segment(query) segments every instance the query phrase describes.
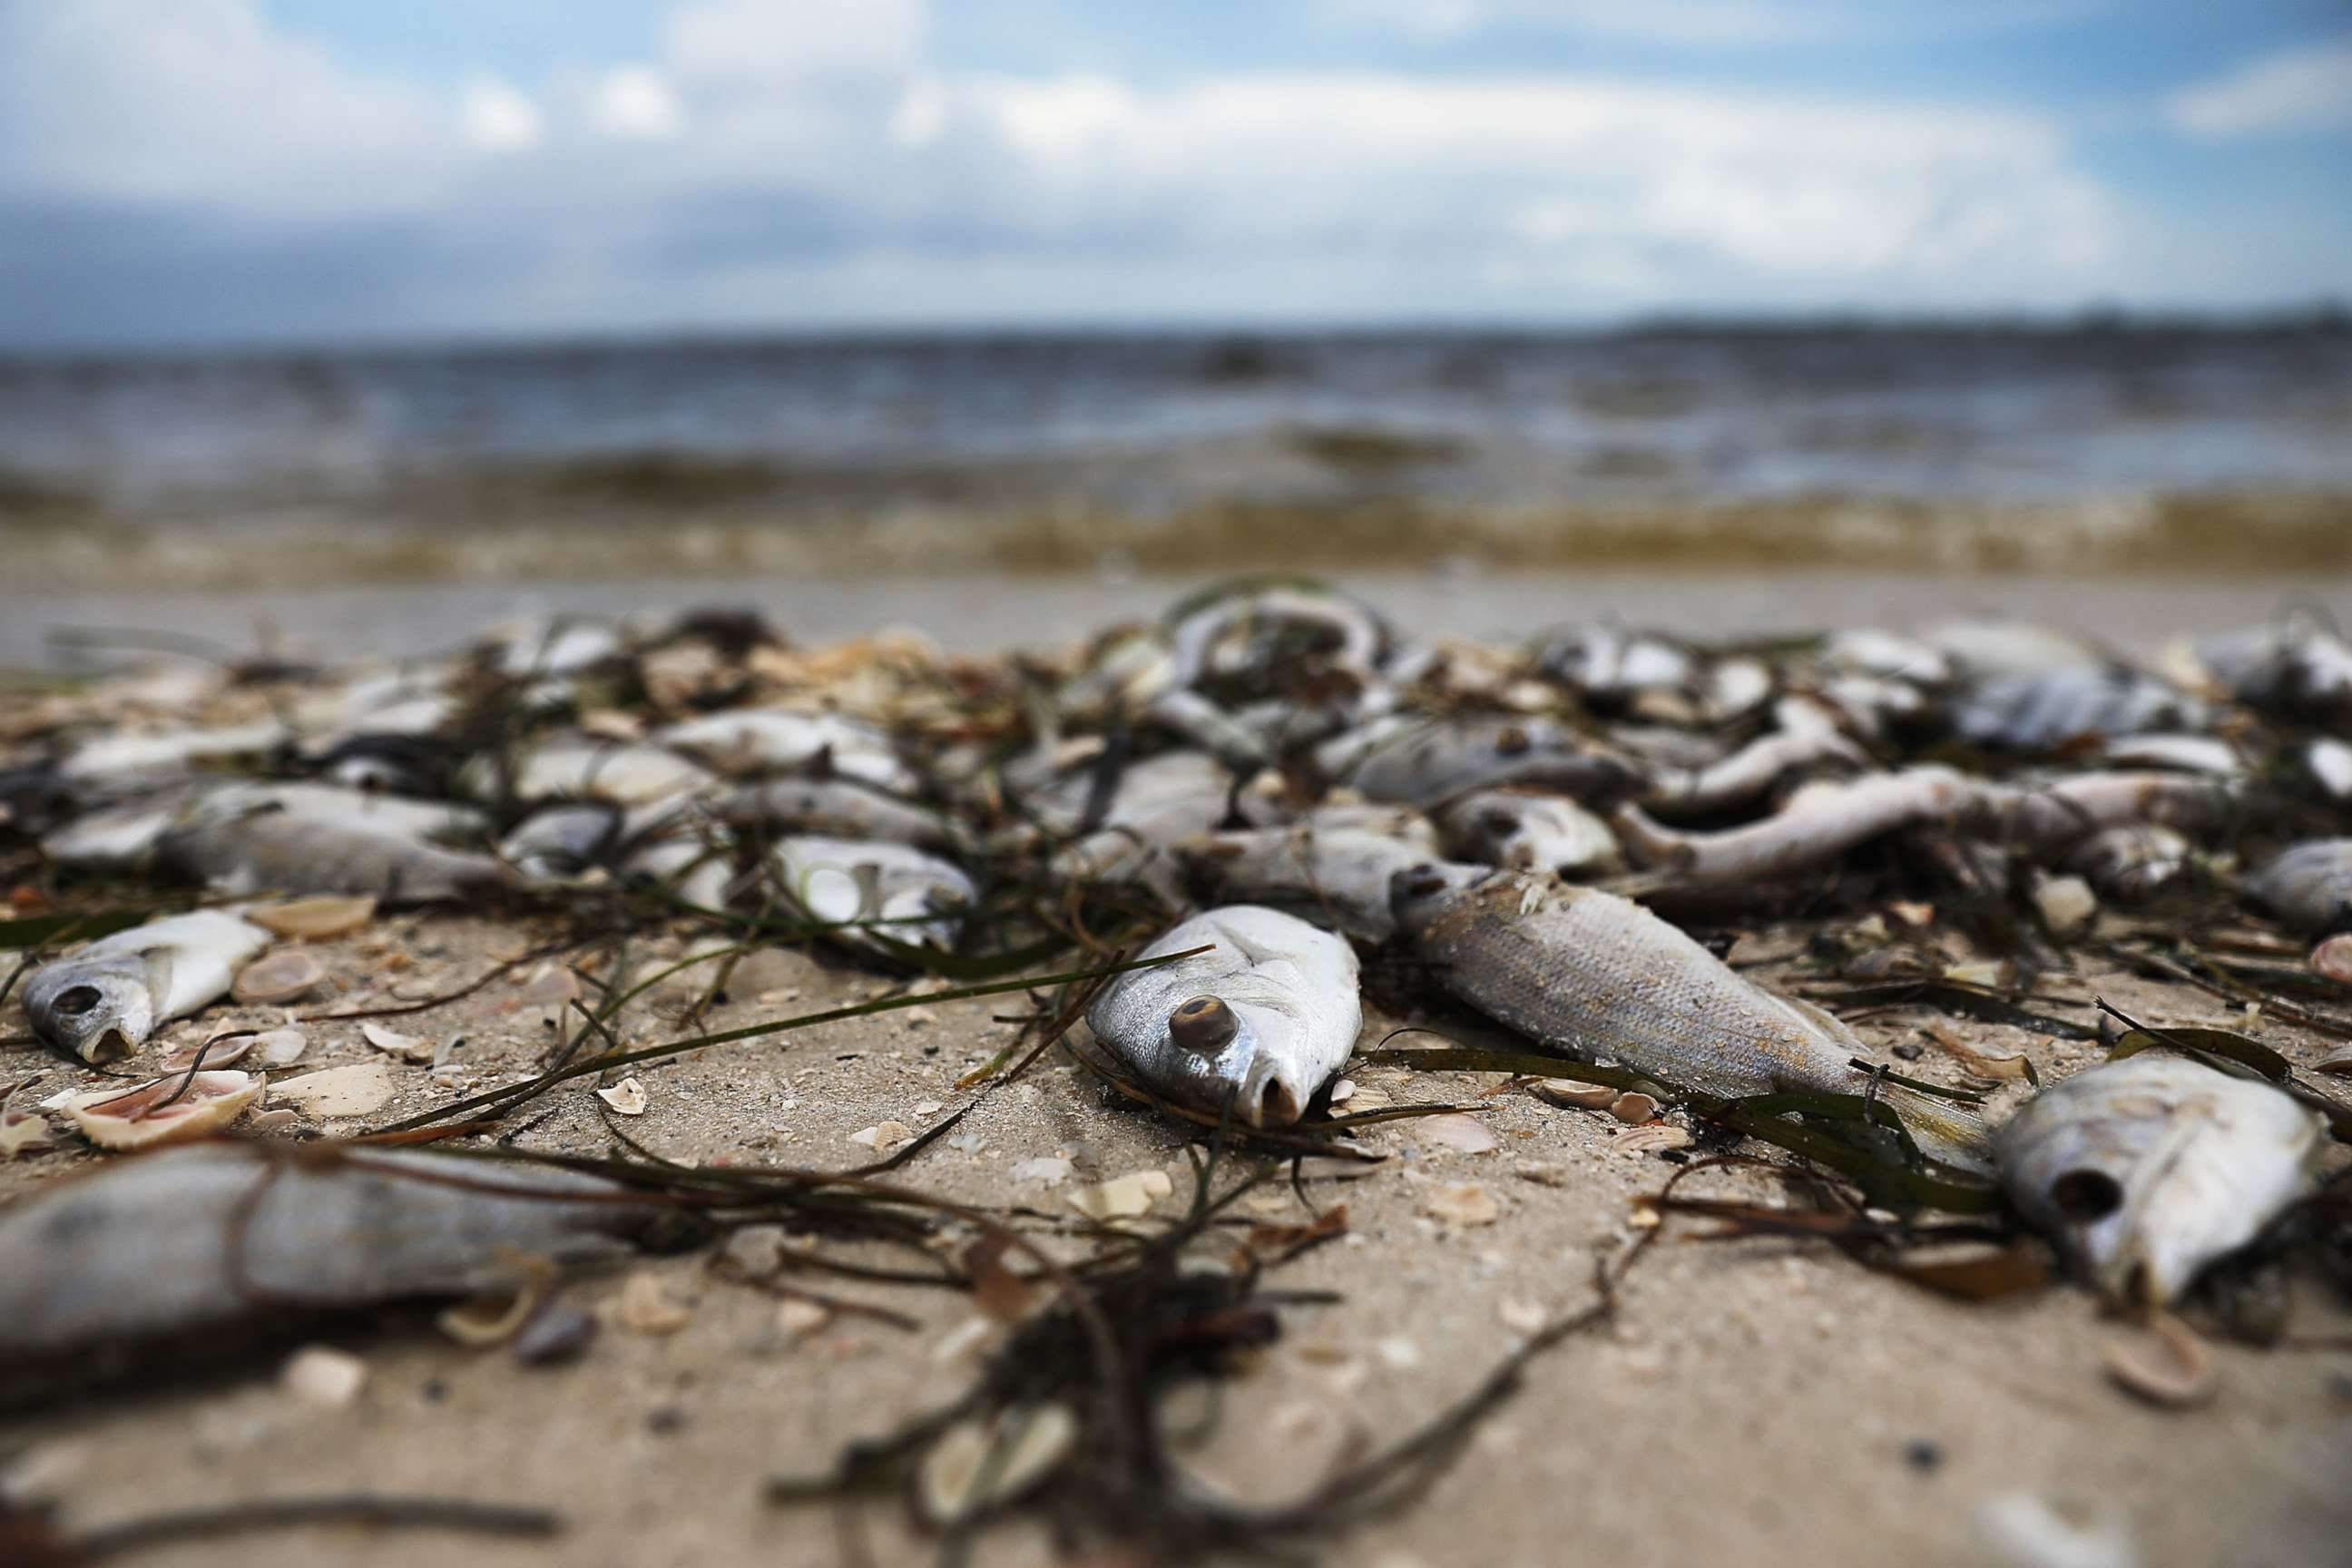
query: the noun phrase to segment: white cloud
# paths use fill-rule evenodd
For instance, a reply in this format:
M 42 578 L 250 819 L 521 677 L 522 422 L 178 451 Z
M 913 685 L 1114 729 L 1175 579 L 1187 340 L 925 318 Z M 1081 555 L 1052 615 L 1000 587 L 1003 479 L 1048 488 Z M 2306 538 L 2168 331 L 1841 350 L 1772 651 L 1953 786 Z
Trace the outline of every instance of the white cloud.
M 2274 54 L 2175 95 L 2167 105 L 2174 125 L 2191 136 L 2211 139 L 2352 128 L 2352 40 Z
M 865 74 L 905 69 L 918 60 L 928 20 L 924 0 L 698 0 L 678 7 L 664 26 L 664 56 L 680 74 L 714 79 L 786 80 L 813 76 Z
M 596 85 L 591 112 L 596 126 L 607 134 L 628 140 L 659 141 L 675 138 L 681 131 L 681 115 L 677 97 L 664 75 L 647 66 L 620 67 L 604 73 Z
M 510 85 L 495 78 L 480 77 L 468 83 L 460 100 L 457 119 L 467 141 L 484 150 L 499 153 L 523 151 L 539 145 L 543 134 L 541 116 L 530 99 Z
M 1723 48 L 1823 39 L 1852 40 L 1887 34 L 1970 35 L 2052 25 L 2105 8 L 2105 0 L 1318 0 L 1315 8 L 1327 21 L 1383 28 L 1435 41 L 1500 26 L 1535 27 L 1687 47 Z

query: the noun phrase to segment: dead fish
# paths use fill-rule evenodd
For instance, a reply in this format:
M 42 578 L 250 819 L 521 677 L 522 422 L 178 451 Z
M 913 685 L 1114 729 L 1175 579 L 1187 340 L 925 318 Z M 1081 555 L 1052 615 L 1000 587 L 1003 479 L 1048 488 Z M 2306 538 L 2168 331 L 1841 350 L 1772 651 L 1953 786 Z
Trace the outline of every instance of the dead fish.
M 1597 702 L 1622 702 L 1644 690 L 1680 689 L 1693 683 L 1701 661 L 1687 646 L 1660 635 L 1603 625 L 1578 627 L 1551 635 L 1538 651 L 1536 661 L 1543 671 Z
M 2084 739 L 2131 736 L 2151 731 L 2194 728 L 2205 719 L 2203 705 L 2192 696 L 2155 677 L 2134 670 L 2110 668 L 2066 668 L 1997 677 L 1982 681 L 1955 702 L 1950 714 L 1953 730 L 1959 738 L 1977 745 L 2022 751 L 2046 751 Z
M 572 616 L 534 618 L 498 629 L 486 641 L 486 650 L 499 673 L 512 678 L 574 675 L 617 657 L 625 647 L 622 634 L 617 626 Z
M 1466 887 L 1446 875 L 1412 871 L 1400 876 L 1395 890 L 1400 926 L 1423 955 L 1439 963 L 1445 986 L 1480 1011 L 1544 1044 L 1623 1065 L 1683 1089 L 1717 1096 L 1748 1096 L 1780 1090 L 1853 1094 L 1868 1087 L 1869 1076 L 1849 1064 L 1867 1049 L 1843 1024 L 1819 1008 L 1775 994 L 1735 973 L 1688 935 L 1630 900 L 1534 873 L 1499 872 Z M 1926 1152 L 1972 1169 L 1982 1164 L 1982 1133 L 1973 1115 L 1933 1098 L 1890 1084 L 1879 1089 Z
M 2299 618 L 2284 625 L 2247 628 L 2206 637 L 2175 652 L 2168 663 L 2244 702 L 2290 711 L 2323 714 L 2340 710 L 2352 700 L 2352 644 L 2331 631 Z
M 2256 870 L 2246 881 L 2249 893 L 2293 930 L 2315 934 L 2352 927 L 2352 837 L 2306 841 L 2290 847 Z
M 1814 657 L 1825 669 L 1841 674 L 1902 682 L 1913 688 L 1942 686 L 1952 679 L 1952 661 L 1945 651 L 1918 639 L 1877 628 L 1856 628 L 1830 634 L 1823 638 Z
M 272 940 L 268 931 L 224 910 L 200 910 L 164 918 L 94 941 L 78 951 L 43 965 L 26 984 L 23 1003 L 30 1024 L 42 1040 L 95 1064 L 125 1055 L 143 1045 L 158 1024 L 194 1013 L 229 993 L 236 970 Z
M 1108 801 L 1096 800 L 1102 776 L 1090 765 L 1066 774 L 1027 801 L 1038 830 L 1072 838 L 1052 858 L 1055 874 L 1076 881 L 1139 881 L 1174 902 L 1173 847 L 1178 842 L 1213 831 L 1234 811 L 1261 821 L 1273 815 L 1263 795 L 1252 793 L 1214 758 L 1195 751 L 1166 752 L 1126 766 L 1116 774 Z M 1023 829 L 1014 839 L 1034 837 L 1035 829 Z
M 912 792 L 918 782 L 884 731 L 844 715 L 763 710 L 726 710 L 667 726 L 654 733 L 653 740 L 730 773 L 759 772 L 845 777 L 902 792 Z
M 286 726 L 274 719 L 236 725 L 145 732 L 116 732 L 90 740 L 70 751 L 60 765 L 61 774 L 77 784 L 184 772 L 194 763 L 269 752 L 290 738 Z
M 1953 827 L 2041 856 L 2061 856 L 2102 827 L 2146 823 L 2189 831 L 2209 829 L 2228 818 L 2239 798 L 2231 783 L 2178 773 L 2126 772 L 2076 774 L 2033 786 L 1979 779 L 1939 764 L 1926 764 L 1842 782 L 1811 784 L 1793 794 L 1779 813 L 1762 821 L 1714 832 L 1678 832 L 1660 825 L 1631 805 L 1621 806 L 1612 819 L 1636 864 L 1671 868 L 1694 882 L 1764 879 L 1824 865 L 1860 843 L 1902 829 L 1930 825 Z
M 341 893 L 373 895 L 386 904 L 444 901 L 497 887 L 509 879 L 507 868 L 488 854 L 445 848 L 395 825 L 394 819 L 357 809 L 341 816 L 306 815 L 270 806 L 224 809 L 207 804 L 172 826 L 156 842 L 158 865 L 229 895 Z
M 1388 727 L 1334 781 L 1347 784 L 1369 799 L 1431 807 L 1471 790 L 1515 783 L 1538 784 L 1584 800 L 1622 795 L 1638 782 L 1624 761 L 1584 746 L 1573 733 L 1543 718 L 1480 718 L 1399 722 Z M 1331 747 L 1342 747 L 1350 738 L 1342 735 Z
M 1208 680 L 1261 688 L 1271 680 L 1278 667 L 1292 676 L 1318 670 L 1342 672 L 1363 681 L 1373 675 L 1388 637 L 1378 614 L 1358 600 L 1326 588 L 1303 584 L 1222 589 L 1179 607 L 1169 636 L 1175 684 L 1189 688 Z
M 2125 825 L 2098 830 L 2077 846 L 2065 860 L 2066 867 L 2085 878 L 2103 896 L 2126 900 L 2146 898 L 2179 878 L 2189 866 L 2192 852 L 2189 839 L 2172 828 L 2155 825 Z
M 1803 698 L 1788 698 L 1775 707 L 1776 729 L 1705 766 L 1663 773 L 1644 794 L 1649 808 L 1676 813 L 1706 814 L 1730 810 L 1759 797 L 1790 774 L 1832 763 L 1853 769 L 1867 765 L 1868 757 L 1841 731 L 1832 714 L 1821 704 Z
M 1212 944 L 1212 951 L 1160 967 L 1129 972 L 1112 981 L 1089 1008 L 1086 1020 L 1098 1040 L 1167 1099 L 1214 1113 L 1231 1100 L 1235 1114 L 1254 1127 L 1279 1127 L 1297 1121 L 1315 1093 L 1336 1074 L 1354 1047 L 1361 1025 L 1357 958 L 1346 940 L 1261 905 L 1232 905 L 1202 912 L 1172 928 L 1139 955 L 1148 958 Z
M 1271 903 L 1370 943 L 1383 942 L 1395 932 L 1389 889 L 1396 872 L 1429 861 L 1437 851 L 1436 837 L 1426 819 L 1408 810 L 1341 806 L 1323 808 L 1294 826 L 1211 833 L 1178 843 L 1177 853 L 1196 888 L 1216 902 Z
M 977 890 L 970 877 L 957 865 L 902 844 L 802 836 L 779 840 L 771 849 L 771 863 L 786 895 L 808 919 L 830 922 L 888 921 L 869 933 L 853 930 L 838 932 L 841 941 L 872 947 L 871 936 L 898 943 L 952 950 L 960 935 L 963 913 L 976 901 Z
M 2223 1073 L 2172 1053 L 2149 1051 L 2084 1070 L 2038 1094 L 1997 1131 L 1993 1141 L 2001 1181 L 2024 1217 L 2051 1236 L 2098 1288 L 2114 1298 L 2161 1305 L 2175 1299 L 2205 1266 L 2250 1242 L 2273 1216 L 2306 1191 L 2325 1138 L 2325 1121 L 2273 1087 Z
M 1505 790 L 1485 790 L 1464 795 L 1435 814 L 1449 852 L 1459 859 L 1510 869 L 1549 870 L 1570 879 L 1606 874 L 1622 867 L 1622 857 L 1614 834 L 1603 821 L 1563 796 Z
M 2033 674 L 2063 669 L 2103 667 L 2110 662 L 2105 652 L 2071 634 L 2021 623 L 1991 620 L 1957 620 L 1932 626 L 1923 634 L 1923 640 L 1968 673 L 1979 679 Z
M 618 1240 L 645 1229 L 651 1209 L 613 1200 L 622 1190 L 595 1177 L 501 1162 L 402 1152 L 341 1152 L 323 1159 L 216 1143 L 139 1156 L 58 1184 L 0 1213 L 0 1367 L 14 1377 L 68 1355 L 100 1363 L 274 1316 L 330 1311 L 411 1298 L 466 1296 L 510 1282 L 514 1258 L 530 1255 L 573 1263 L 619 1252 Z
M 609 742 L 584 735 L 551 738 L 528 749 L 516 760 L 509 784 L 514 798 L 527 804 L 561 799 L 601 801 L 625 805 L 645 805 L 705 789 L 714 783 L 714 774 L 686 758 L 658 745 Z M 478 798 L 494 798 L 501 784 L 492 759 L 486 756 L 468 765 L 462 775 L 465 784 Z
M 769 834 L 812 834 L 835 837 L 898 842 L 921 848 L 956 849 L 964 837 L 958 825 L 943 815 L 871 786 L 843 778 L 826 780 L 788 779 L 742 786 L 717 799 L 711 807 L 715 817 L 740 831 Z
M 520 822 L 499 841 L 499 855 L 520 875 L 531 881 L 561 881 L 578 877 L 603 865 L 622 839 L 625 815 L 622 808 L 607 802 L 562 803 L 539 808 Z

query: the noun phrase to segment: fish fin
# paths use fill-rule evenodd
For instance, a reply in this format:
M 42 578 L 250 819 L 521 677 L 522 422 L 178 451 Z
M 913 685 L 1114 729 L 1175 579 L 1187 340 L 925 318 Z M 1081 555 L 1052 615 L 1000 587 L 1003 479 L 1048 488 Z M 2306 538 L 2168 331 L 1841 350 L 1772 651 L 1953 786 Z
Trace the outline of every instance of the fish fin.
M 1971 1109 L 1895 1083 L 1882 1084 L 1878 1097 L 1897 1112 L 1923 1152 L 1937 1160 L 1972 1172 L 1989 1174 L 1992 1168 L 1989 1137 L 1982 1120 Z

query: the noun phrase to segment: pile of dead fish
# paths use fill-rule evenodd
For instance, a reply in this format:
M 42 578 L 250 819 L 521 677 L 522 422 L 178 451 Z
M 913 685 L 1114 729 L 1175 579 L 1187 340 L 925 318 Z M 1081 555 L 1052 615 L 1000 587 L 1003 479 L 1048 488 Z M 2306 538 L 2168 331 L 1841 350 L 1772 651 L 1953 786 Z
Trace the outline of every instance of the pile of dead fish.
M 1743 977 L 1701 938 L 1729 921 L 1938 906 L 2030 977 L 2103 921 L 2266 920 L 2309 944 L 2312 976 L 2351 981 L 2352 645 L 2301 620 L 2192 642 L 2146 666 L 2062 632 L 1982 622 L 1715 647 L 1607 625 L 1571 628 L 1513 648 L 1421 639 L 1349 597 L 1307 584 L 1251 583 L 1212 592 L 1075 647 L 960 660 L 909 635 L 799 649 L 746 614 L 706 614 L 651 626 L 576 620 L 508 629 L 446 656 L 356 669 L 182 663 L 5 699 L 0 799 L 15 875 L 65 908 L 84 889 L 197 890 L 205 905 L 39 958 L 19 991 L 29 1027 L 52 1047 L 103 1064 L 231 994 L 272 941 L 263 900 L 320 895 L 478 909 L 597 889 L 648 893 L 667 919 L 799 920 L 866 964 L 902 972 L 1011 946 L 1006 931 L 1081 910 L 1163 964 L 1126 973 L 1095 995 L 1087 1019 L 1099 1045 L 1154 1095 L 1261 1131 L 1318 1117 L 1362 1028 L 1360 964 L 1408 973 L 1541 1049 L 1636 1072 L 1672 1096 L 1861 1095 L 1896 1112 L 1918 1157 L 2002 1182 L 2015 1207 L 2114 1293 L 2162 1302 L 2312 1190 L 2325 1128 L 2282 1089 L 2161 1050 L 2080 1072 L 1989 1131 L 1969 1106 L 1885 1078 L 1838 1017 Z M 216 1197 L 405 1238 L 430 1229 L 387 1155 L 289 1172 L 229 1146 L 147 1160 L 0 1215 L 0 1342 L 35 1355 L 154 1313 L 90 1239 L 133 1222 L 164 1248 Z M 465 1289 L 489 1250 L 610 1243 L 619 1225 L 593 1181 L 509 1174 L 435 1242 L 358 1269 L 288 1232 L 226 1277 L 217 1257 L 173 1272 L 196 1316 L 228 1313 L 254 1285 L 302 1300 Z M 226 1126 L 252 1099 L 254 1074 L 217 1069 L 83 1110 L 122 1145 Z M 1890 942 L 1853 972 L 1920 974 L 1918 950 Z

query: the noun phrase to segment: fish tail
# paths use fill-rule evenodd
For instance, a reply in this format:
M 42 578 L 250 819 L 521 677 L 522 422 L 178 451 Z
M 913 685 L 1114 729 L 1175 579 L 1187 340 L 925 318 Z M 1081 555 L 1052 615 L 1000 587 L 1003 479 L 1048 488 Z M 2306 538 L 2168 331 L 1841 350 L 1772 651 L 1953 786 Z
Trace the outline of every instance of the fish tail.
M 1980 1118 L 1970 1109 L 1898 1084 L 1884 1084 L 1878 1097 L 1896 1111 L 1923 1152 L 1935 1159 L 1968 1170 L 1982 1173 L 1991 1170 L 1990 1148 L 1986 1129 Z

